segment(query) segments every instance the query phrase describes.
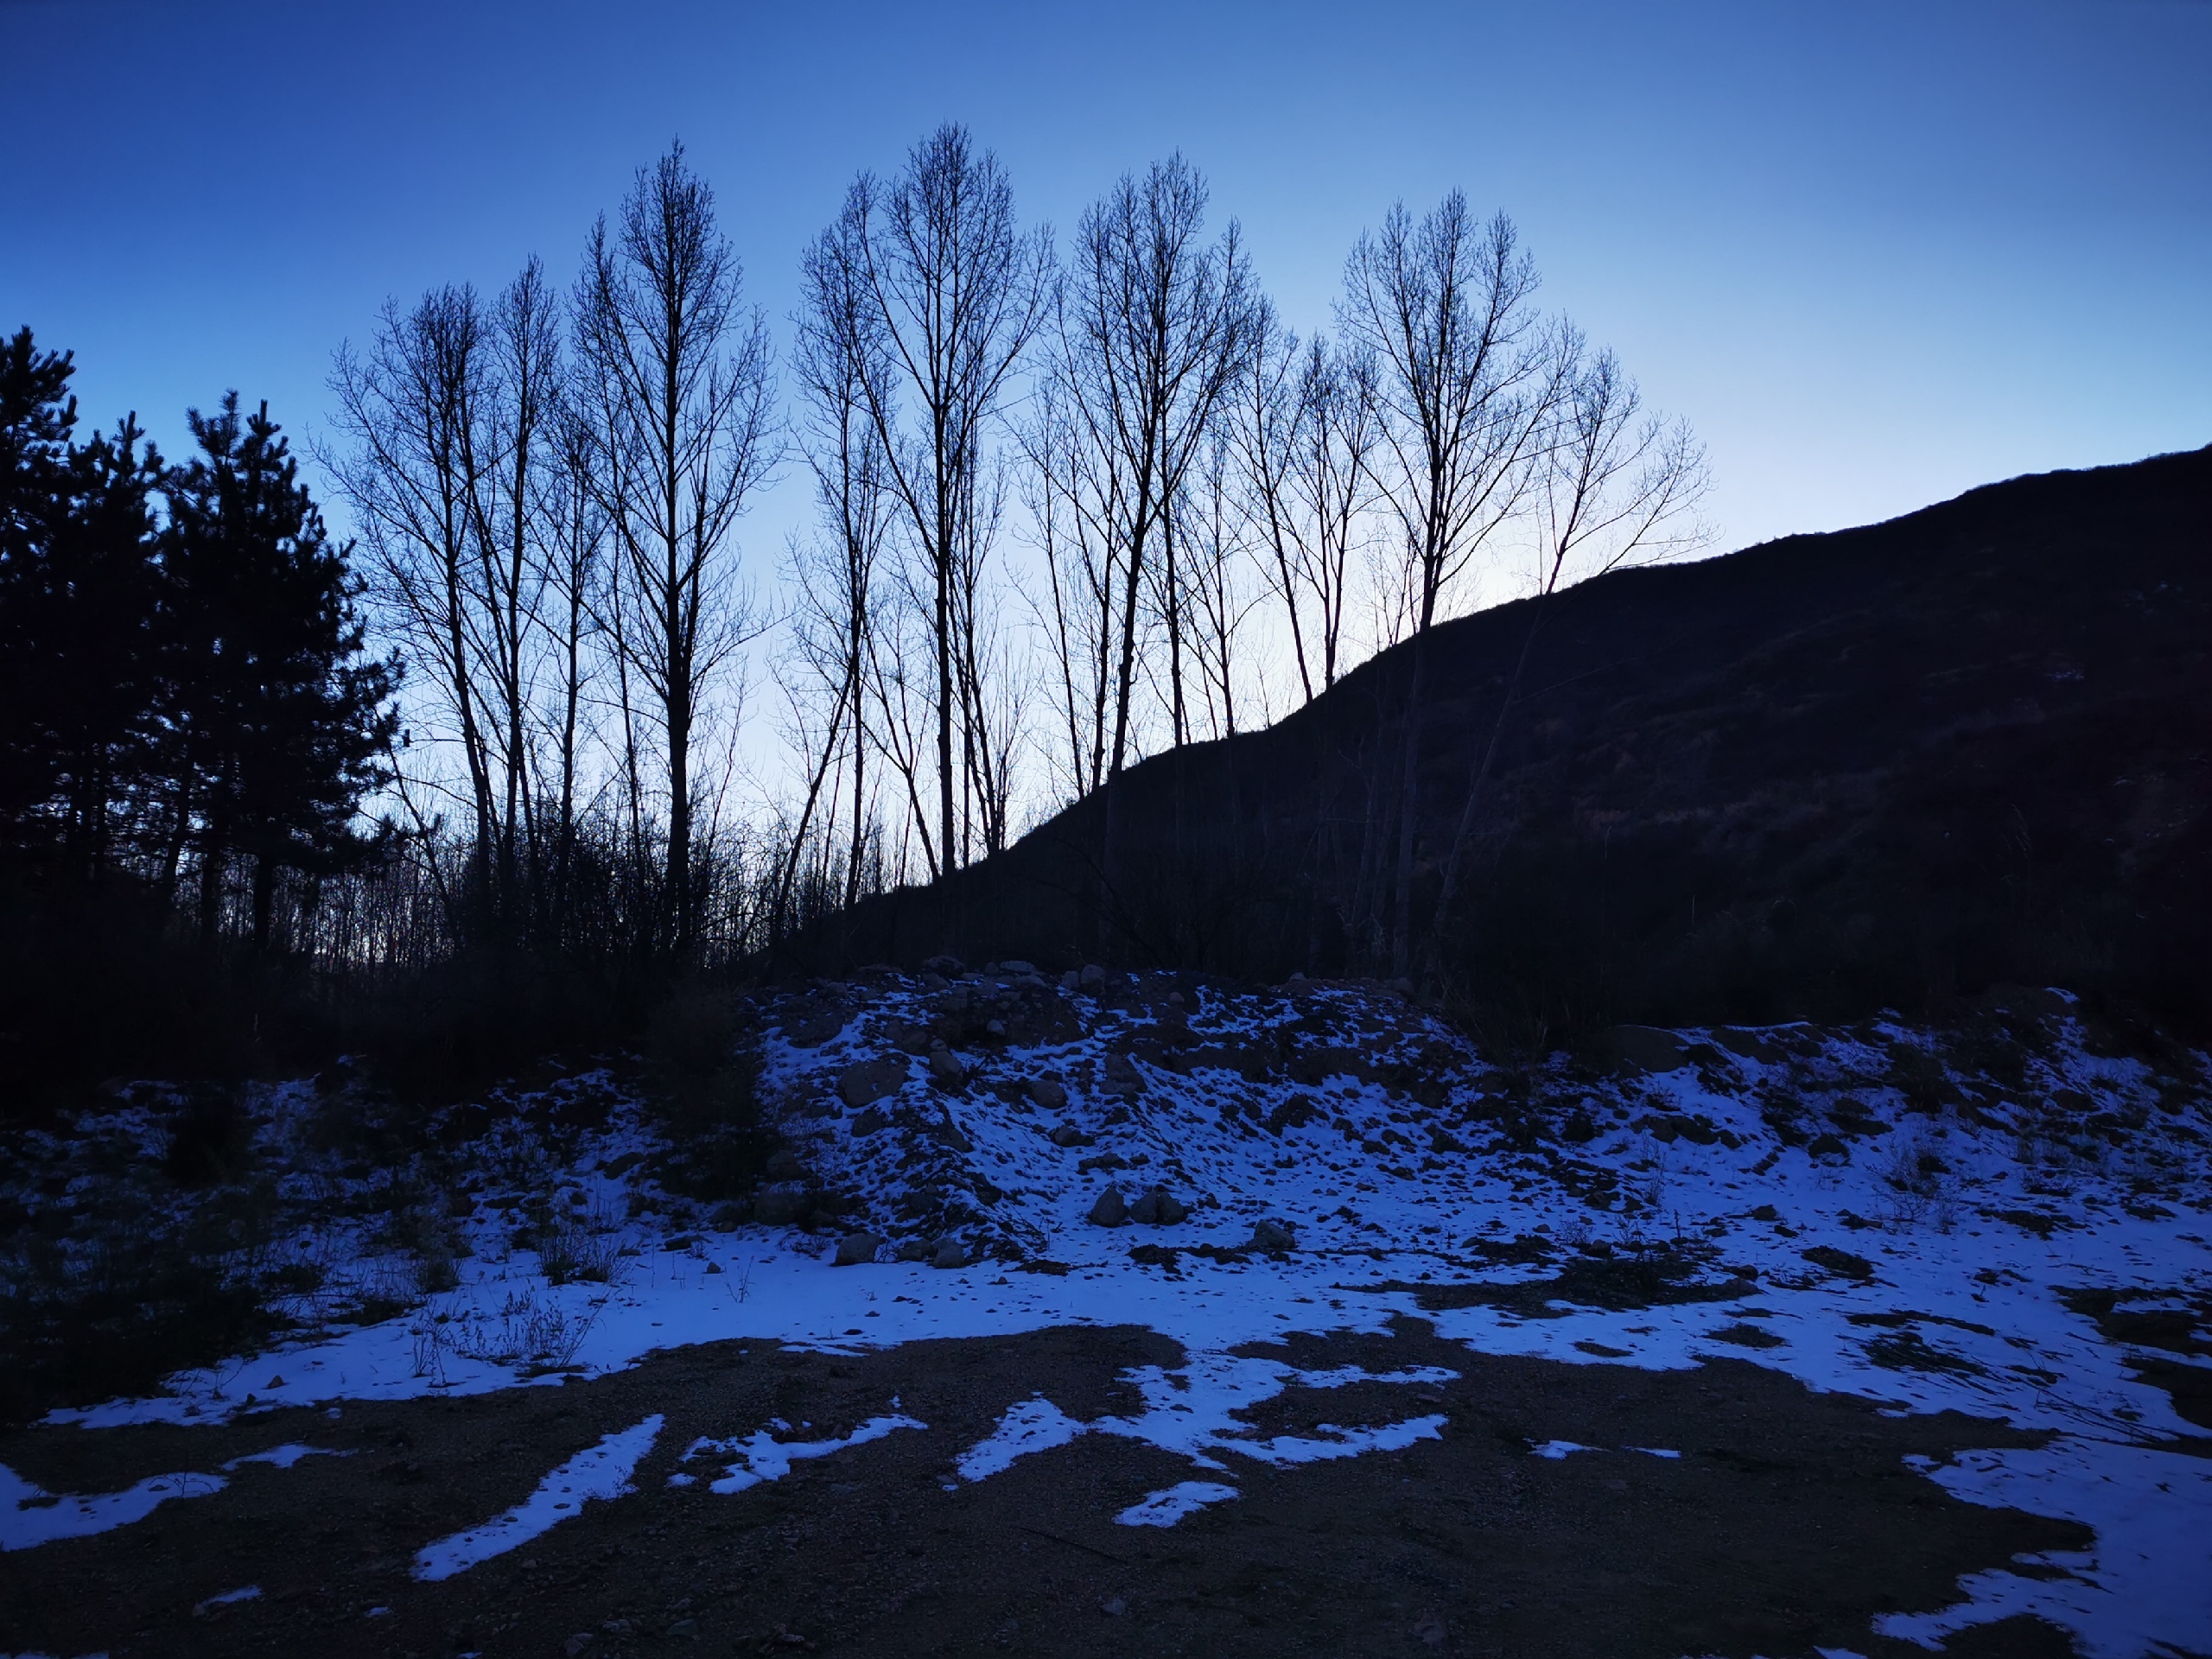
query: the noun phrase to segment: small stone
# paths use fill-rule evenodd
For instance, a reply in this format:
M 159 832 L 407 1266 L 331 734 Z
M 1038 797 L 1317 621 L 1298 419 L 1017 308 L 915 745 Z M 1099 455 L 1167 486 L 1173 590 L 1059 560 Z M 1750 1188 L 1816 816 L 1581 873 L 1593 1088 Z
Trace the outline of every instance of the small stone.
M 925 989 L 932 992 L 941 992 L 949 988 L 950 982 L 946 977 L 935 972 L 926 972 L 921 976 Z
M 1086 1218 L 1093 1224 L 1106 1227 L 1116 1227 L 1125 1224 L 1128 1218 L 1128 1209 L 1118 1187 L 1109 1186 L 1102 1193 Z
M 1109 1596 L 1101 1599 L 1098 1604 L 1101 1612 L 1110 1617 L 1121 1617 L 1127 1612 L 1127 1602 L 1120 1596 Z
M 931 1075 L 935 1081 L 947 1086 L 958 1086 L 965 1081 L 966 1069 L 957 1055 L 949 1048 L 938 1047 L 931 1051 L 929 1061 Z
M 993 1037 L 1002 1038 L 1006 1033 L 1007 1029 L 1004 1020 L 995 1018 L 987 1022 L 986 1030 L 988 1034 Z
M 1263 1219 L 1255 1224 L 1252 1236 L 1246 1248 L 1271 1254 L 1287 1252 L 1296 1248 L 1294 1236 L 1287 1225 L 1271 1219 Z
M 842 1236 L 836 1246 L 834 1265 L 842 1267 L 871 1263 L 884 1242 L 880 1236 L 868 1232 L 857 1232 Z
M 1115 1052 L 1107 1055 L 1102 1068 L 1103 1086 L 1107 1094 L 1131 1096 L 1142 1093 L 1145 1085 L 1143 1077 L 1128 1054 Z
M 1080 976 L 1077 970 L 1071 969 L 1063 973 L 1060 979 L 1060 986 L 1063 990 L 1071 991 L 1077 990 L 1080 984 Z
M 1027 1094 L 1035 1104 L 1047 1110 L 1059 1110 L 1065 1108 L 1068 1096 L 1065 1086 L 1055 1079 L 1039 1077 L 1030 1079 L 1027 1084 Z
M 1037 972 L 1035 965 L 1027 961 L 1015 959 L 1005 961 L 999 964 L 1000 972 L 1008 977 L 1034 976 Z
M 1065 1148 L 1089 1144 L 1090 1138 L 1071 1124 L 1062 1123 L 1051 1131 L 1050 1139 L 1055 1146 Z
M 937 1246 L 935 1242 L 918 1239 L 909 1239 L 900 1243 L 896 1252 L 897 1259 L 902 1262 L 917 1262 L 929 1260 L 935 1255 Z
M 594 1643 L 595 1637 L 592 1632 L 580 1631 L 568 1637 L 563 1645 L 565 1654 L 571 1659 L 575 1659 Z
M 715 1231 L 725 1233 L 734 1231 L 744 1224 L 747 1215 L 747 1206 L 740 1203 L 732 1202 L 721 1205 L 713 1211 L 709 1218 L 709 1225 Z
M 1179 990 L 1169 991 L 1166 1000 L 1167 1005 L 1173 1007 L 1180 1008 L 1185 1007 L 1186 1000 Z
M 1446 1631 L 1441 1622 L 1433 1618 L 1427 1618 L 1418 1622 L 1413 1626 L 1412 1634 L 1426 1646 L 1437 1647 L 1443 1645 L 1446 1639 Z
M 958 1268 L 969 1264 L 968 1251 L 957 1239 L 947 1238 L 939 1243 L 931 1260 L 931 1268 L 941 1269 Z
M 285 1386 L 285 1379 L 280 1374 L 273 1376 L 264 1386 L 266 1389 L 274 1389 Z
M 672 1622 L 668 1627 L 667 1633 L 670 1637 L 683 1639 L 696 1638 L 698 1633 L 698 1626 L 696 1618 L 683 1618 Z
M 1157 1224 L 1160 1192 L 1155 1188 L 1145 1192 L 1128 1205 L 1128 1217 L 1131 1222 L 1144 1224 Z
M 1088 964 L 1082 968 L 1077 977 L 1078 985 L 1084 992 L 1094 994 L 1103 988 L 1107 977 L 1105 969 L 1096 964 Z

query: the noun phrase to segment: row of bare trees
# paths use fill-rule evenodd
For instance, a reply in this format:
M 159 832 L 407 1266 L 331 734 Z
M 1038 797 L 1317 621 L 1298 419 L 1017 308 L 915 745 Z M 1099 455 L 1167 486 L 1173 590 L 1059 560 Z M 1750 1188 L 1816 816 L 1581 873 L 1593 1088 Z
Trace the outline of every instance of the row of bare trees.
M 764 747 L 746 732 L 743 646 L 772 633 L 791 773 L 764 791 L 774 826 L 767 930 L 902 879 L 938 876 L 1001 849 L 1040 811 L 1103 787 L 1147 753 L 1234 733 L 1328 690 L 1368 649 L 1410 640 L 1411 673 L 1388 786 L 1374 795 L 1395 837 L 1371 837 L 1373 950 L 1405 967 L 1411 945 L 1428 635 L 1476 598 L 1478 574 L 1543 596 L 1598 569 L 1675 552 L 1694 539 L 1703 461 L 1688 432 L 1649 416 L 1615 360 L 1537 306 L 1535 270 L 1503 217 L 1481 222 L 1456 193 L 1422 218 L 1397 207 L 1351 252 L 1332 333 L 1299 337 L 1264 296 L 1236 224 L 1210 230 L 1205 181 L 1180 156 L 1125 177 L 1081 215 L 1064 259 L 1044 229 L 1021 225 L 1004 168 L 951 124 L 922 140 L 893 175 L 862 173 L 805 255 L 782 397 L 764 318 L 743 304 L 739 264 L 679 147 L 639 178 L 613 222 L 594 227 L 573 289 L 559 293 L 536 261 L 494 298 L 451 286 L 385 312 L 367 347 L 340 352 L 334 378 L 344 442 L 325 457 L 353 502 L 385 622 L 410 660 L 421 740 L 395 786 L 418 836 L 467 847 L 446 901 L 480 932 L 559 940 L 579 836 L 613 836 L 657 873 L 659 949 L 695 951 L 716 893 L 696 865 L 739 816 L 731 781 Z M 788 467 L 811 486 L 815 511 L 768 601 L 741 578 L 737 525 L 765 486 Z M 1496 752 L 1471 760 L 1462 810 L 1471 815 Z M 1459 878 L 1456 844 L 1443 858 L 1443 905 Z

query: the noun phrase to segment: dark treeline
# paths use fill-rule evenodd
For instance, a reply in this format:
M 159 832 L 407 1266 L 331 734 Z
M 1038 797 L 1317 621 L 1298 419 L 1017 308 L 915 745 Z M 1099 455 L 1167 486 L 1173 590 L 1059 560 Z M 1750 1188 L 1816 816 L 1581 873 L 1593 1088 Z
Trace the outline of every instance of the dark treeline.
M 1211 230 L 1205 179 L 1179 155 L 1125 175 L 1082 213 L 1065 246 L 1018 218 L 1006 171 L 958 125 L 944 126 L 886 175 L 862 172 L 800 260 L 800 296 L 780 361 L 706 185 L 674 147 L 589 231 L 567 283 L 533 257 L 496 294 L 453 283 L 392 303 L 334 359 L 329 440 L 313 456 L 345 503 L 353 541 L 334 538 L 266 408 L 191 416 L 194 454 L 165 462 L 133 423 L 80 433 L 66 357 L 16 336 L 0 414 L 5 538 L 0 559 L 0 852 L 9 915 L 3 1041 L 26 1078 L 233 1064 L 283 1033 L 306 1055 L 365 1041 L 365 1010 L 450 1052 L 588 1043 L 632 1027 L 676 980 L 760 969 L 868 898 L 961 872 L 1154 755 L 1246 732 L 1325 695 L 1373 651 L 1412 646 L 1388 750 L 1362 747 L 1356 900 L 1332 923 L 1347 960 L 1372 970 L 1426 972 L 1420 945 L 1449 904 L 1481 775 L 1437 795 L 1423 715 L 1433 630 L 1505 588 L 1538 593 L 1698 543 L 1702 456 L 1685 430 L 1650 415 L 1613 358 L 1535 303 L 1537 274 L 1507 219 L 1476 217 L 1456 193 L 1421 217 L 1398 207 L 1351 249 L 1331 334 L 1295 334 L 1268 302 L 1235 220 Z M 809 487 L 816 513 L 773 570 L 740 558 L 743 518 L 780 476 Z M 1116 861 L 1110 809 L 1096 860 Z

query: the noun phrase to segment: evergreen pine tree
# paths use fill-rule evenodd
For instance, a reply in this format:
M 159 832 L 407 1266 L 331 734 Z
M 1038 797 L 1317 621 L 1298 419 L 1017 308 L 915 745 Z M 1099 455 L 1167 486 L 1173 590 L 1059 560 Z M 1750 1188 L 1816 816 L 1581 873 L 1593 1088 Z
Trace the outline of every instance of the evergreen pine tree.
M 0 347 L 0 828 L 16 848 L 61 846 L 76 874 L 96 879 L 107 868 L 118 831 L 128 828 L 155 728 L 156 569 L 152 497 L 162 464 L 130 418 L 86 446 L 72 442 L 77 410 L 67 385 L 74 367 L 68 353 L 38 353 L 27 328 Z
M 386 703 L 398 677 L 397 661 L 360 661 L 364 632 L 346 547 L 333 543 L 267 405 L 242 418 L 234 391 L 213 416 L 188 416 L 200 453 L 168 475 L 169 523 L 162 540 L 168 611 L 165 631 L 175 668 L 168 699 L 168 734 L 178 779 L 192 791 L 200 872 L 200 932 L 212 938 L 219 923 L 224 873 L 235 857 L 252 860 L 252 934 L 257 947 L 266 946 L 276 875 L 283 868 L 327 873 L 361 855 L 371 846 L 353 829 L 360 799 L 386 778 L 381 764 L 397 717 Z

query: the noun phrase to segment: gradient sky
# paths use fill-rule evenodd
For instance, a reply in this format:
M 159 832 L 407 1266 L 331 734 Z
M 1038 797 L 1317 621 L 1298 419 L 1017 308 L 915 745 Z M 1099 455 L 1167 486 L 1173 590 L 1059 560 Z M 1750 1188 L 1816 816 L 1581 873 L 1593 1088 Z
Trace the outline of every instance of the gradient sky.
M 756 300 L 786 338 L 796 257 L 859 167 L 889 169 L 925 129 L 957 118 L 1007 162 L 1024 217 L 1065 226 L 1116 175 L 1179 147 L 1211 176 L 1217 215 L 1241 217 L 1263 277 L 1294 327 L 1325 323 L 1346 248 L 1397 197 L 1421 208 L 1452 185 L 1515 216 L 1546 276 L 1545 298 L 1618 351 L 1654 404 L 1689 417 L 1711 448 L 1722 545 L 1872 520 L 2021 471 L 2116 461 L 2212 442 L 2212 4 L 2202 0 L 1705 3 L 1220 4 L 1195 0 L 1095 6 L 441 3 L 149 4 L 109 0 L 0 0 L 0 324 L 77 351 L 84 412 L 100 424 L 134 406 L 166 448 L 182 448 L 182 409 L 236 386 L 298 434 L 322 422 L 332 348 L 366 332 L 378 303 L 454 278 L 496 288 L 534 251 L 566 282 L 589 223 L 677 134 L 713 185 Z

